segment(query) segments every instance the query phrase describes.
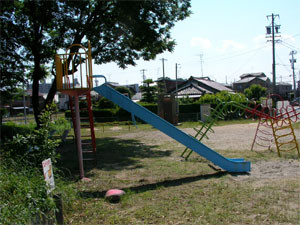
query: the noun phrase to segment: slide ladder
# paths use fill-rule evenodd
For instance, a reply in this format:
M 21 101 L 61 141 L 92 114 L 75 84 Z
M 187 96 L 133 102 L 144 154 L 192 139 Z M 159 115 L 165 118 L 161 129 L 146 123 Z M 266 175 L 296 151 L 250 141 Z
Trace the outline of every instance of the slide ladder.
M 297 142 L 293 127 L 291 123 L 291 119 L 288 117 L 286 118 L 282 118 L 278 120 L 274 120 L 270 122 L 272 122 L 272 126 L 273 134 L 277 149 L 279 158 L 281 156 L 281 152 L 284 151 L 290 151 L 296 149 L 296 150 L 300 159 L 300 154 L 299 149 L 298 142 Z
M 210 107 L 211 113 L 212 114 L 208 117 L 199 130 L 194 128 L 195 132 L 196 130 L 196 135 L 193 137 L 197 138 L 201 143 L 201 141 L 204 137 L 208 139 L 209 139 L 207 135 L 208 132 L 214 133 L 214 131 L 212 127 L 217 120 L 224 120 L 227 112 L 232 112 L 230 113 L 237 112 L 237 110 L 242 110 L 247 107 L 235 102 L 223 102 L 218 99 L 216 100 L 219 101 L 219 102 L 215 108 Z M 194 150 L 190 150 L 190 152 L 185 156 L 184 156 L 187 152 L 189 148 L 187 146 L 181 155 L 181 157 L 185 157 L 186 161 Z M 200 138 L 197 137 L 200 135 Z
M 91 96 L 90 92 L 85 93 L 87 94 L 81 95 L 81 98 L 84 98 L 84 102 L 87 103 L 84 107 L 80 107 L 80 125 L 79 129 L 88 129 L 88 134 L 84 135 L 81 135 L 80 139 L 81 141 L 82 153 L 83 161 L 86 162 L 85 165 L 91 164 L 87 162 L 92 162 L 97 163 L 96 144 L 95 134 L 94 129 L 94 122 L 92 109 Z M 75 137 L 77 140 L 76 133 L 77 135 L 76 129 L 78 129 L 76 126 L 75 112 L 73 100 L 73 99 L 71 95 L 69 98 L 72 119 Z
M 105 83 L 99 86 L 92 89 L 97 92 L 102 96 L 108 99 L 139 118 L 149 124 L 156 128 L 185 146 L 190 149 L 202 156 L 221 168 L 229 172 L 250 172 L 250 162 L 243 159 L 235 159 L 227 158 L 214 151 L 199 141 L 195 138 L 189 135 L 177 128 L 171 124 L 145 108 L 134 102 L 127 97 L 110 87 Z

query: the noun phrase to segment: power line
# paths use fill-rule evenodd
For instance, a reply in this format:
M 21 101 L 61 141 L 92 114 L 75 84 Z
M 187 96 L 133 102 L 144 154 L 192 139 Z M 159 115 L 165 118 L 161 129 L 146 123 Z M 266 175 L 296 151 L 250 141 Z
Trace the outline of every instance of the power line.
M 248 50 L 242 53 L 233 55 L 231 56 L 224 57 L 219 59 L 209 60 L 205 61 L 208 63 L 213 62 L 215 63 L 216 62 L 223 61 L 237 57 L 249 54 L 253 52 L 257 52 L 257 51 L 267 47 L 270 45 L 266 44 L 265 45 L 254 49 Z M 212 58 L 211 56 L 210 58 Z
M 292 49 L 296 49 L 300 51 L 300 49 L 294 46 L 293 45 L 288 43 L 284 41 L 281 41 L 281 43 L 279 43 L 286 47 Z

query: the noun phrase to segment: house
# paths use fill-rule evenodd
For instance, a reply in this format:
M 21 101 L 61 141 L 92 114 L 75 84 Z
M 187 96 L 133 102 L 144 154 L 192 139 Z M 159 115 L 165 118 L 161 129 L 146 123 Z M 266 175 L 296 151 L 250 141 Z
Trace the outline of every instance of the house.
M 9 111 L 10 115 L 15 115 L 24 111 L 24 106 L 26 109 L 26 111 L 33 111 L 32 106 L 32 90 L 26 90 L 24 96 L 20 96 L 11 101 L 10 103 L 4 106 L 4 108 L 5 108 Z M 38 97 L 39 105 L 43 105 L 45 101 L 44 97 L 43 97 L 42 93 L 38 93 Z
M 243 93 L 245 89 L 250 87 L 253 84 L 258 84 L 262 86 L 262 87 L 266 87 L 269 91 L 271 88 L 271 82 L 269 78 L 262 72 L 258 72 L 260 73 L 249 73 L 243 74 L 239 77 L 241 78 L 240 80 L 233 83 L 233 89 L 235 92 L 239 92 Z
M 177 81 L 169 78 L 167 76 L 165 79 L 161 78 L 159 78 L 155 81 L 158 87 L 165 87 L 166 91 L 166 93 L 168 93 L 172 90 L 176 88 L 176 84 L 177 82 L 177 86 L 178 86 L 185 82 L 186 80 L 181 79 L 177 79 Z
M 174 88 L 169 91 L 170 94 L 176 94 L 177 91 L 178 98 L 182 98 L 186 96 L 190 98 L 198 98 L 205 94 L 214 94 L 223 91 L 233 92 L 233 90 L 220 83 L 216 82 L 212 80 L 208 77 L 195 77 L 191 76 L 190 78 L 179 85 L 178 86 L 178 90 L 174 89 Z
M 277 82 L 276 84 L 277 90 L 277 94 L 279 94 L 284 100 L 285 98 L 285 100 L 289 98 L 289 93 L 293 92 L 292 91 L 292 85 L 288 83 L 284 82 Z

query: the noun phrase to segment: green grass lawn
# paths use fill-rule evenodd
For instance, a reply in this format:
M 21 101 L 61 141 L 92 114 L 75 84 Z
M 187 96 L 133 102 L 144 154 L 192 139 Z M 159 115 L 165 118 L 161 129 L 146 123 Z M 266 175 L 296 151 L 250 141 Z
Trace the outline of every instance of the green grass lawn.
M 181 160 L 180 155 L 185 147 L 175 141 L 166 138 L 159 139 L 155 135 L 154 139 L 148 138 L 157 130 L 146 124 L 139 124 L 137 128 L 122 124 L 114 124 L 103 126 L 97 123 L 96 127 L 97 149 L 97 166 L 86 166 L 85 171 L 86 176 L 93 179 L 89 182 L 79 181 L 76 145 L 69 140 L 63 146 L 61 150 L 61 166 L 65 168 L 65 177 L 71 181 L 71 186 L 77 191 L 77 197 L 72 206 L 64 211 L 65 220 L 67 224 L 299 224 L 300 216 L 300 187 L 299 180 L 294 177 L 274 179 L 272 180 L 249 178 L 241 180 L 224 171 L 217 171 L 210 167 L 208 161 L 193 153 L 188 161 Z M 263 151 L 259 153 L 244 149 L 246 151 L 218 151 L 228 157 L 243 157 L 252 162 L 269 161 L 280 161 L 299 160 L 289 153 L 279 160 L 276 152 Z M 126 193 L 118 204 L 113 204 L 104 200 L 105 191 L 114 188 L 123 189 Z M 244 121 L 227 121 L 216 124 L 224 126 L 229 124 L 248 123 L 253 121 L 246 120 Z M 196 127 L 199 123 L 184 123 L 178 128 Z

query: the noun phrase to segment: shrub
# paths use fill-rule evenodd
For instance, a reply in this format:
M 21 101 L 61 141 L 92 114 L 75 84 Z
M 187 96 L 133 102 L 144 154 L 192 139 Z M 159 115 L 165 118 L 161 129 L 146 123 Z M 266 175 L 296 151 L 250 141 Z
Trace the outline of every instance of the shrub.
M 17 124 L 13 122 L 8 122 L 6 123 L 1 125 L 1 140 L 3 141 L 8 140 L 12 140 L 14 136 L 15 136 L 18 134 L 22 135 L 29 134 L 34 130 L 35 126 L 35 124 L 31 123 L 28 125 L 23 125 Z
M 106 98 L 103 97 L 99 100 L 98 109 L 111 109 L 116 108 L 116 105 L 112 102 Z
M 153 103 L 146 103 L 144 102 L 139 104 L 155 114 L 157 114 L 158 107 L 157 104 Z
M 179 113 L 199 113 L 200 111 L 200 104 L 198 103 L 195 103 L 191 104 L 187 104 L 179 105 Z
M 49 134 L 49 130 L 51 126 L 50 118 L 52 111 L 52 107 L 41 115 L 41 127 L 37 130 L 31 129 L 31 132 L 21 134 L 21 131 L 15 135 L 12 140 L 8 140 L 1 146 L 0 163 L 0 224 L 32 224 L 34 219 L 38 218 L 37 223 L 44 223 L 43 218 L 54 219 L 54 213 L 56 206 L 51 194 L 47 195 L 47 188 L 43 177 L 42 168 L 42 161 L 50 157 L 54 166 L 57 158 L 55 151 L 58 144 L 58 142 L 50 139 Z M 58 193 L 61 195 L 64 202 L 64 206 L 71 206 L 70 201 L 74 198 L 72 192 L 72 188 L 66 185 L 61 179 L 57 179 L 58 170 L 54 167 L 55 177 L 56 188 L 53 194 Z M 65 124 L 64 119 L 58 119 L 57 125 Z M 14 128 L 18 126 L 10 124 Z
M 2 154 L 3 154 L 5 158 L 9 158 L 21 160 L 23 164 L 28 166 L 35 167 L 40 166 L 40 164 L 44 159 L 51 158 L 52 162 L 56 163 L 56 158 L 57 156 L 55 151 L 58 145 L 59 140 L 51 140 L 49 132 L 51 124 L 50 118 L 52 111 L 50 107 L 49 110 L 44 112 L 41 116 L 40 121 L 41 119 L 41 125 L 39 129 L 32 130 L 32 132 L 24 134 L 17 134 L 10 140 L 3 144 Z
M 9 159 L 9 165 L 1 162 L 0 169 L 0 190 L 1 188 L 0 197 L 0 210 L 1 214 L 0 219 L 0 224 L 28 224 L 34 217 L 43 215 L 54 210 L 55 206 L 53 199 L 47 195 L 46 186 L 41 171 L 36 168 L 29 168 L 20 163 Z
M 61 134 L 66 130 L 67 130 L 71 129 L 71 125 L 70 122 L 63 117 L 61 117 L 59 118 L 52 123 L 50 123 L 50 130 L 54 130 L 56 134 Z

